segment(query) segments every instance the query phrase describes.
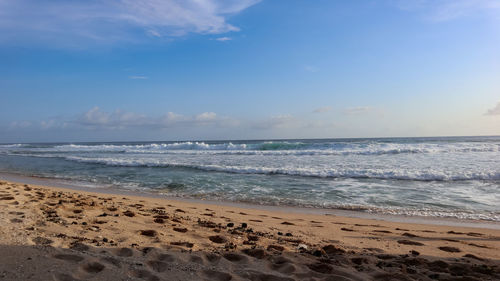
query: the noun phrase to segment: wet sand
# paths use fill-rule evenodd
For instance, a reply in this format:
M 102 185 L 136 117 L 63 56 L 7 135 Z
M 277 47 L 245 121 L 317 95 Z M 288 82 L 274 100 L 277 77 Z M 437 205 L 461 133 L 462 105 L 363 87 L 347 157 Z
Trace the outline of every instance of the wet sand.
M 500 230 L 495 229 L 396 222 L 318 214 L 306 214 L 198 203 L 167 199 L 80 191 L 61 188 L 21 184 L 1 181 L 0 189 L 0 280 L 7 280 L 496 280 L 500 279 Z

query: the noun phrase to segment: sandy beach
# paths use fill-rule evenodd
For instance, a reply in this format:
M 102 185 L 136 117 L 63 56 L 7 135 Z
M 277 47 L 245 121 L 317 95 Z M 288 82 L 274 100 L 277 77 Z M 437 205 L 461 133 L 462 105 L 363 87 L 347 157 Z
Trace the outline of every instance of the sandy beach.
M 405 281 L 500 281 L 500 51 L 500 0 L 271 1 L 257 0 L 0 0 L 0 281 L 198 281 Z
M 498 280 L 500 276 L 500 230 L 492 229 L 404 223 L 316 214 L 289 213 L 256 209 L 187 202 L 168 199 L 106 194 L 0 181 L 0 280 L 258 280 Z

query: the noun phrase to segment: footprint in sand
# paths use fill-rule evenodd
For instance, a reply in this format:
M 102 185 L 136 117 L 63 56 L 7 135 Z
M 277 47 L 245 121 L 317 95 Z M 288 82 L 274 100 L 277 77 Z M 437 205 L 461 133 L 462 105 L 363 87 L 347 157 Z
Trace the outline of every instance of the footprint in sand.
M 222 257 L 216 254 L 210 253 L 209 253 L 205 255 L 205 257 L 210 263 L 215 264 L 219 262 L 221 258 Z
M 81 252 L 89 251 L 90 249 L 90 247 L 82 243 L 78 242 L 71 244 L 70 247 L 71 249 Z
M 141 250 L 141 251 L 143 255 L 144 256 L 145 256 L 151 253 L 155 252 L 156 249 L 153 247 L 143 247 Z
M 414 237 L 418 237 L 420 236 L 410 233 L 406 232 L 402 234 L 402 236 L 414 238 Z
M 119 260 L 112 257 L 105 257 L 101 258 L 101 260 L 102 261 L 115 266 L 119 268 L 121 268 L 121 264 Z
M 162 254 L 158 256 L 158 260 L 165 262 L 175 262 L 176 260 L 177 259 L 173 256 L 169 254 Z
M 155 218 L 154 221 L 156 223 L 161 224 L 165 223 L 164 219 L 160 218 Z
M 204 264 L 204 261 L 202 257 L 196 255 L 192 255 L 191 257 L 190 255 L 189 261 L 195 263 L 202 265 Z
M 103 264 L 96 262 L 91 262 L 87 263 L 80 267 L 86 272 L 89 273 L 94 273 L 92 274 L 98 273 L 105 269 L 105 267 Z
M 386 230 L 372 230 L 372 232 L 382 233 L 386 233 L 389 234 L 393 232 Z
M 209 236 L 209 240 L 215 243 L 217 243 L 221 244 L 227 242 L 227 238 L 226 238 L 223 236 L 217 235 L 213 235 L 215 236 Z
M 321 280 L 324 281 L 353 281 L 358 280 L 360 279 L 355 279 L 340 275 L 334 274 L 330 274 L 329 276 Z M 392 278 L 395 276 L 390 276 L 388 278 Z M 388 280 L 382 278 L 381 280 Z M 391 279 L 387 279 L 389 280 Z
M 146 270 L 132 270 L 130 273 L 131 276 L 137 278 L 138 278 L 149 281 L 159 281 L 160 279 L 156 276 L 150 272 Z
M 286 258 L 279 256 L 270 259 L 270 268 L 281 273 L 288 274 L 290 274 L 296 271 L 296 268 L 290 260 Z
M 280 252 L 284 250 L 284 247 L 279 245 L 274 245 L 272 244 L 268 246 L 267 249 L 268 251 L 272 251 L 273 250 L 278 251 Z
M 439 249 L 446 252 L 450 252 L 454 253 L 461 252 L 461 250 L 455 247 L 447 246 L 442 246 L 437 248 Z
M 173 229 L 174 231 L 184 233 L 188 231 L 187 228 L 183 228 L 175 227 Z
M 212 270 L 206 269 L 208 270 L 204 270 L 201 272 L 203 276 L 208 278 L 209 280 L 222 281 L 227 281 L 232 280 L 232 275 L 228 273 L 214 270 Z
M 81 280 L 74 277 L 71 275 L 64 273 L 58 273 L 54 274 L 54 280 L 57 281 L 78 281 Z
M 128 248 L 121 248 L 116 250 L 115 251 L 115 255 L 123 257 L 129 257 L 133 256 L 134 253 L 132 249 Z
M 128 217 L 134 217 L 135 215 L 135 213 L 129 210 L 128 210 L 124 212 L 123 211 L 123 215 L 127 216 Z
M 442 260 L 434 260 L 436 261 L 428 262 L 427 261 L 427 266 L 433 271 L 441 271 L 445 270 L 449 268 L 449 264 L 446 262 Z
M 480 261 L 484 261 L 484 259 L 482 258 L 480 258 L 472 254 L 466 254 L 462 257 L 475 259 Z
M 456 232 L 452 230 L 453 231 L 449 231 L 446 233 L 451 234 L 459 235 L 463 235 L 466 233 L 460 232 Z
M 140 233 L 141 235 L 151 237 L 155 237 L 157 236 L 157 232 L 154 230 L 141 230 Z
M 344 231 L 352 232 L 355 230 L 351 229 L 342 227 L 341 230 Z
M 268 256 L 265 250 L 263 249 L 244 249 L 243 252 L 247 255 L 258 259 L 262 259 Z
M 80 256 L 76 255 L 68 254 L 57 254 L 53 256 L 55 257 L 54 258 L 62 260 L 71 262 L 75 262 L 76 263 L 81 261 L 85 259 L 84 258 Z
M 294 279 L 286 277 L 283 277 L 275 275 L 262 273 L 257 271 L 249 270 L 250 271 L 242 272 L 241 271 L 240 276 L 247 279 L 252 280 L 259 280 L 278 281 L 294 281 Z
M 53 241 L 49 239 L 42 237 L 36 237 L 33 239 L 32 240 L 35 244 L 40 245 L 47 246 L 53 243 Z
M 476 244 L 474 243 L 469 243 L 468 245 L 480 248 L 490 248 L 488 246 Z
M 163 272 L 169 268 L 169 265 L 166 263 L 161 261 L 153 260 L 152 261 L 148 261 L 147 264 L 151 269 L 155 271 L 160 273 Z
M 176 246 L 183 246 L 188 248 L 192 248 L 194 245 L 194 243 L 187 242 L 183 241 L 179 241 L 177 242 L 172 242 L 169 244 Z
M 425 244 L 416 241 L 408 240 L 398 240 L 397 242 L 400 244 L 407 245 L 422 246 Z
M 325 252 L 327 254 L 330 256 L 336 255 L 343 254 L 346 252 L 345 250 L 339 247 L 337 247 L 333 245 L 329 244 L 330 245 L 327 245 L 322 248 Z
M 318 262 L 319 263 L 310 264 L 306 266 L 313 271 L 325 274 L 329 274 L 332 272 L 333 268 L 333 267 L 327 264 Z

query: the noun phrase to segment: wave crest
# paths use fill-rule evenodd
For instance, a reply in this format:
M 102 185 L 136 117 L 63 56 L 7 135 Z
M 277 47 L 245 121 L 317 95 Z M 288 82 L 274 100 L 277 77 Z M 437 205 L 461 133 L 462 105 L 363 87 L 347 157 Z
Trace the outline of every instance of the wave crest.
M 444 171 L 434 170 L 423 170 L 411 171 L 402 169 L 398 170 L 373 169 L 321 168 L 302 168 L 298 167 L 288 168 L 259 167 L 251 166 L 226 166 L 210 164 L 203 165 L 168 162 L 164 160 L 142 159 L 91 158 L 75 156 L 64 157 L 68 160 L 86 163 L 91 163 L 114 166 L 141 167 L 168 167 L 187 168 L 210 171 L 245 174 L 255 174 L 303 176 L 308 177 L 333 178 L 356 178 L 377 179 L 400 180 L 429 181 L 456 181 L 479 180 L 500 180 L 500 171 L 494 171 L 472 172 L 466 173 L 452 173 Z
M 217 143 L 195 142 L 158 143 L 144 144 L 101 144 L 97 145 L 79 144 L 67 144 L 48 146 L 25 146 L 20 144 L 6 145 L 1 145 L 0 148 L 5 151 L 14 153 L 18 152 L 29 153 L 67 153 L 90 152 L 159 154 L 211 154 L 244 155 L 359 155 L 433 154 L 438 153 L 467 153 L 500 152 L 500 143 L 484 143 L 480 144 L 463 142 L 464 143 L 391 143 L 369 142 L 317 142 L 311 143 L 286 141 L 266 142 L 233 143 L 231 142 Z

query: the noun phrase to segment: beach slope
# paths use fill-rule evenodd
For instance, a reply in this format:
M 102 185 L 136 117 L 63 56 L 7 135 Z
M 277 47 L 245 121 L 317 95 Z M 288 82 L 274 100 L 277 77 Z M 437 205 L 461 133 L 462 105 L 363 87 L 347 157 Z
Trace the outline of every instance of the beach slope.
M 186 202 L 165 199 L 95 193 L 0 181 L 0 280 L 278 280 L 500 280 L 500 230 L 432 225 L 401 223 L 326 215 L 289 213 Z

